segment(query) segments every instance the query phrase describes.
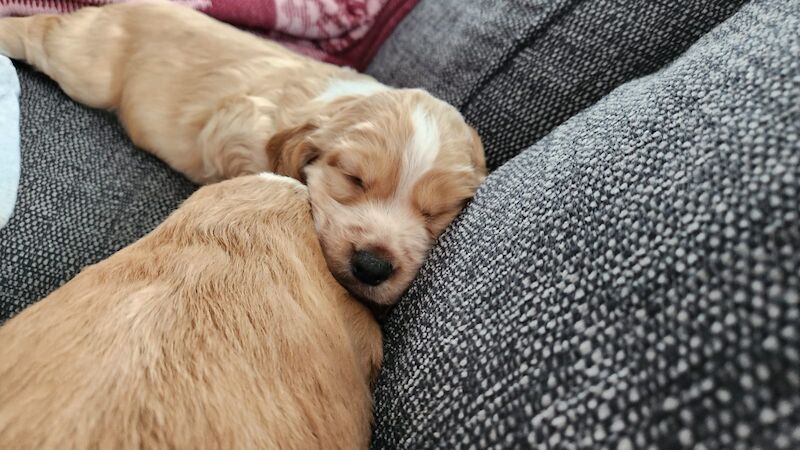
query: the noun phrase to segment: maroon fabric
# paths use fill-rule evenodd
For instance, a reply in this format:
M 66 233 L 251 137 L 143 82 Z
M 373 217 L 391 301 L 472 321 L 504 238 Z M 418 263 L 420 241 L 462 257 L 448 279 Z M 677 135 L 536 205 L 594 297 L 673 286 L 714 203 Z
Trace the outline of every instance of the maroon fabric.
M 396 27 L 414 7 L 418 0 L 389 0 L 375 18 L 374 23 L 363 37 L 355 42 L 349 47 L 339 52 L 327 53 L 324 60 L 339 65 L 348 65 L 360 71 L 365 70 L 369 63 Z
M 362 71 L 395 27 L 416 4 L 418 0 L 171 0 L 177 3 L 200 10 L 213 17 L 274 40 L 298 52 L 317 59 L 339 65 L 349 66 Z M 82 7 L 124 2 L 129 0 L 0 0 L 0 16 L 71 12 Z

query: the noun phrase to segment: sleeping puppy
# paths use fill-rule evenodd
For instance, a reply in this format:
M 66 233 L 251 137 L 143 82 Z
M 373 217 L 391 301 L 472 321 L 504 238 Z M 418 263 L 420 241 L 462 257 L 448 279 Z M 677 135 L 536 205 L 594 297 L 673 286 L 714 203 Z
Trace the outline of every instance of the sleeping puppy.
M 153 232 L 107 259 L 84 270 L 72 280 L 0 327 L 0 449 L 254 448 L 297 449 L 324 448 L 368 448 L 371 417 L 371 384 L 382 359 L 380 329 L 369 311 L 336 282 L 328 271 L 313 224 L 306 187 L 291 178 L 269 175 L 243 177 L 201 188 Z
M 433 242 L 474 193 L 486 174 L 482 143 L 457 110 L 420 89 L 392 89 L 354 71 L 311 60 L 277 45 L 216 21 L 196 11 L 169 3 L 148 1 L 82 9 L 69 15 L 0 19 L 0 53 L 29 62 L 53 78 L 70 97 L 92 107 L 115 110 L 134 143 L 157 156 L 197 183 L 207 183 L 267 170 L 299 179 L 309 186 L 315 223 L 330 270 L 353 295 L 385 306 L 396 301 L 412 280 Z

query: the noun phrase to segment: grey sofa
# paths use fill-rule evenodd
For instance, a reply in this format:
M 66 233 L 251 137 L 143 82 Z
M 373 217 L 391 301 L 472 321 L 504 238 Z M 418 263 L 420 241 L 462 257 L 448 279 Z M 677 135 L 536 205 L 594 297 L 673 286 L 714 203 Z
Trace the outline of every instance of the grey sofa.
M 422 0 L 386 43 L 367 71 L 381 80 L 399 86 L 421 86 L 455 104 L 483 135 L 492 173 L 475 198 L 441 238 L 408 293 L 384 321 L 386 362 L 376 390 L 374 448 L 800 448 L 800 0 L 709 1 L 492 1 Z M 0 311 L 6 319 L 70 278 L 83 266 L 103 258 L 149 231 L 196 188 L 153 158 L 133 148 L 111 115 L 74 105 L 47 79 L 21 66 L 23 171 L 16 215 L 0 235 Z

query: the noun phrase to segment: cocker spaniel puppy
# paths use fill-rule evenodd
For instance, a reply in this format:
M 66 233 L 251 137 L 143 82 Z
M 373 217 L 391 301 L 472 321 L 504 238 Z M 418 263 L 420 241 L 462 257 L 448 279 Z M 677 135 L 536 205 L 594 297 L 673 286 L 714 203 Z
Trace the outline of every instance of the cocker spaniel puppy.
M 372 416 L 371 386 L 382 362 L 381 330 L 369 309 L 350 295 L 329 273 L 313 223 L 307 188 L 294 179 L 271 174 L 244 176 L 201 188 L 150 234 L 84 271 L 45 298 L 29 307 L 0 327 L 0 449 L 314 449 L 368 449 Z
M 482 142 L 455 108 L 419 89 L 394 89 L 352 70 L 318 62 L 217 21 L 191 9 L 159 1 L 146 1 L 83 9 L 68 15 L 0 19 L 0 53 L 27 61 L 53 78 L 70 97 L 86 105 L 115 111 L 135 144 L 155 155 L 199 184 L 265 171 L 291 176 L 308 184 L 316 227 L 329 267 L 339 282 L 356 296 L 384 306 L 396 301 L 412 280 L 434 240 L 453 219 L 486 176 Z

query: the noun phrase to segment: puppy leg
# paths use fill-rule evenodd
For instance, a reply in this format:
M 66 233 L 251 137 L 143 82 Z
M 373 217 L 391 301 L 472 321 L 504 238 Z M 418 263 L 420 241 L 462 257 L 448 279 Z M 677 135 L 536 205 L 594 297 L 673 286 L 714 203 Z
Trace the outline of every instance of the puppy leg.
M 26 59 L 25 46 L 24 38 L 26 34 L 27 23 L 30 21 L 26 18 L 0 18 L 0 53 L 10 58 L 23 60 Z
M 119 58 L 122 57 L 125 39 L 123 30 L 112 15 L 105 14 L 102 8 L 85 8 L 65 16 L 42 15 L 20 18 L 0 18 L 0 52 L 12 58 L 25 60 L 55 80 L 68 95 L 77 101 L 96 108 L 112 109 L 117 106 L 119 95 Z

